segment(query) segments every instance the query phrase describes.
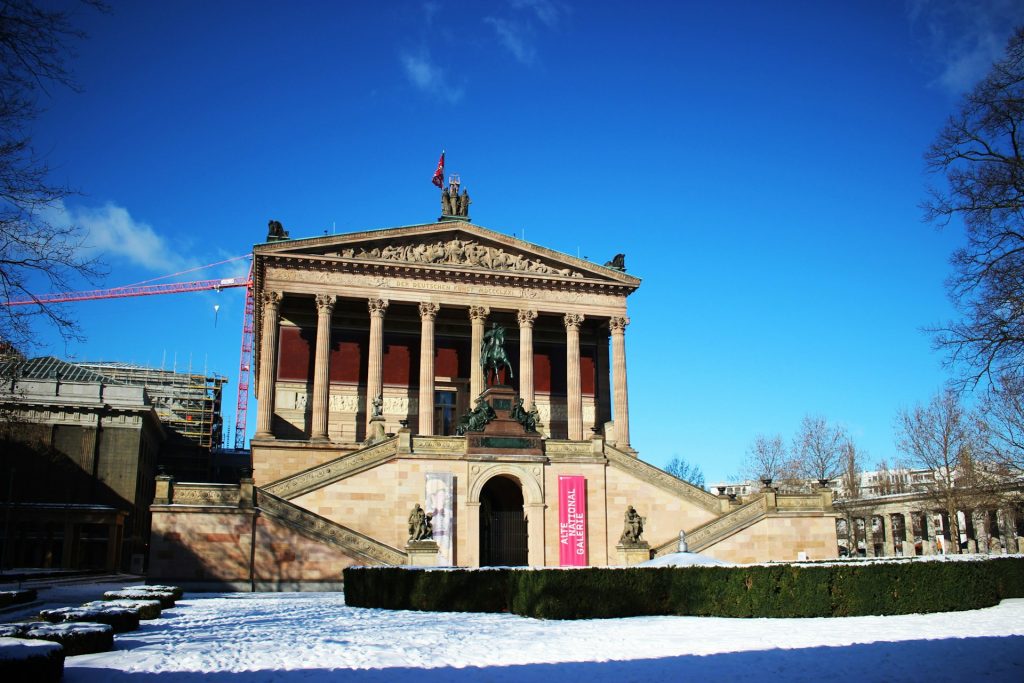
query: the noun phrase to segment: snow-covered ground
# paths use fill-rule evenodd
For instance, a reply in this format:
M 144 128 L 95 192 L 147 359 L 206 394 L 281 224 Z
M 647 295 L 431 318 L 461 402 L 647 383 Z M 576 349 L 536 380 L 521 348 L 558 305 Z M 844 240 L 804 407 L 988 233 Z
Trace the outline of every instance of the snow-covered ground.
M 144 622 L 140 630 L 116 636 L 116 651 L 67 658 L 66 683 L 151 681 L 157 683 L 198 680 L 228 683 L 342 681 L 372 682 L 515 681 L 584 680 L 588 683 L 642 681 L 820 681 L 834 676 L 859 681 L 1024 681 L 1024 599 L 1008 600 L 993 608 L 962 613 L 830 619 L 746 619 L 659 617 L 564 622 L 535 620 L 512 615 L 404 612 L 346 607 L 341 593 L 264 594 L 189 594 L 159 620 Z

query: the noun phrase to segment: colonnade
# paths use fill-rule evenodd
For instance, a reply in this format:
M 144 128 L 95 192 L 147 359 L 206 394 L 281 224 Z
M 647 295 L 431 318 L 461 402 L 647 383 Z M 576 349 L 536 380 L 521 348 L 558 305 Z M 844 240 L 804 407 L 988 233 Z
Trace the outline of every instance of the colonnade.
M 279 291 L 264 291 L 262 301 L 257 426 L 255 439 L 274 439 L 272 431 L 280 306 L 284 293 Z M 328 441 L 330 332 L 331 318 L 337 298 L 334 294 L 317 294 L 314 300 L 317 312 L 316 348 L 314 357 L 311 441 Z M 420 302 L 418 306 L 421 324 L 419 391 L 419 434 L 433 435 L 435 333 L 433 324 L 442 305 L 432 302 Z M 563 313 L 566 340 L 568 436 L 570 440 L 584 440 L 582 388 L 580 372 L 580 328 L 586 318 L 582 313 Z M 615 441 L 619 446 L 629 447 L 629 425 L 625 347 L 625 329 L 630 320 L 623 316 L 610 316 L 612 383 L 614 409 Z M 369 321 L 366 415 L 368 421 L 373 415 L 372 401 L 381 395 L 383 371 L 383 328 L 389 301 L 381 298 L 368 298 L 367 302 Z M 539 311 L 535 309 L 520 309 L 516 311 L 519 330 L 519 394 L 527 410 L 535 405 L 533 365 L 533 327 Z M 471 325 L 470 392 L 473 399 L 483 391 L 486 381 L 480 362 L 481 344 L 490 307 L 484 305 L 468 306 L 468 315 Z
M 859 553 L 859 539 L 863 538 L 866 557 L 927 555 L 964 552 L 985 554 L 1016 553 L 1024 540 L 1019 534 L 1018 521 L 1019 511 L 1010 507 L 991 510 L 975 510 L 964 515 L 964 523 L 957 525 L 961 538 L 951 539 L 952 527 L 946 513 L 942 511 L 907 509 L 901 512 L 849 511 L 845 517 L 847 550 L 851 555 Z M 863 525 L 863 535 L 858 533 L 859 525 Z M 961 549 L 960 545 L 966 538 L 966 548 Z

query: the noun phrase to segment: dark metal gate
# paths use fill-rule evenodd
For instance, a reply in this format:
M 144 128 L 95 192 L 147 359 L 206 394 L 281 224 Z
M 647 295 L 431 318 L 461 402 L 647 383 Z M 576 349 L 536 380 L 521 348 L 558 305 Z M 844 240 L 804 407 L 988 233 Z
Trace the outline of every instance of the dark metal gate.
M 489 527 L 486 539 L 485 556 L 482 560 L 482 564 L 493 566 L 526 566 L 528 562 L 527 529 L 527 522 L 522 511 L 491 511 Z

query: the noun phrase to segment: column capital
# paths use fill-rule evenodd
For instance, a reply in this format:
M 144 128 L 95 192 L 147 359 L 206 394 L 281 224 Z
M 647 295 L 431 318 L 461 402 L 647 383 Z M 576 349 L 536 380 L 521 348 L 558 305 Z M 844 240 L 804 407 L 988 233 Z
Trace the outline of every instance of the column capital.
M 519 327 L 530 327 L 532 328 L 537 317 L 538 313 L 536 310 L 530 309 L 519 309 L 517 312 L 517 318 Z
M 336 296 L 329 294 L 317 294 L 315 298 L 318 313 L 328 315 L 332 312 L 336 302 Z
M 625 316 L 614 316 L 609 319 L 610 331 L 619 331 L 624 332 L 626 326 L 630 325 L 630 319 Z
M 283 293 L 275 290 L 265 290 L 262 294 L 262 301 L 265 306 L 272 307 L 277 307 L 280 303 L 283 297 Z
M 438 304 L 429 302 L 419 302 L 419 312 L 422 320 L 433 320 L 435 319 L 440 307 Z
M 371 298 L 367 301 L 369 313 L 370 313 L 372 317 L 383 317 L 389 305 L 389 301 L 387 299 L 375 298 Z
M 584 314 L 574 313 L 566 313 L 564 316 L 564 324 L 567 330 L 578 330 L 585 318 Z
M 468 314 L 471 321 L 485 321 L 490 312 L 490 308 L 486 306 L 472 305 L 469 309 Z

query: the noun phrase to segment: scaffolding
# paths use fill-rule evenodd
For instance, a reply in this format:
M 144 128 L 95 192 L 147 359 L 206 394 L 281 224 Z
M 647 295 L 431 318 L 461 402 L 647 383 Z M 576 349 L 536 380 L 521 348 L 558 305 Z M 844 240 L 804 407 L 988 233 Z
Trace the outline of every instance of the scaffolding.
M 222 386 L 227 383 L 227 378 L 220 375 L 210 375 L 153 368 L 120 362 L 80 362 L 76 365 L 126 384 L 145 387 L 157 414 L 165 427 L 201 447 L 210 448 L 221 445 L 223 428 L 222 408 Z

